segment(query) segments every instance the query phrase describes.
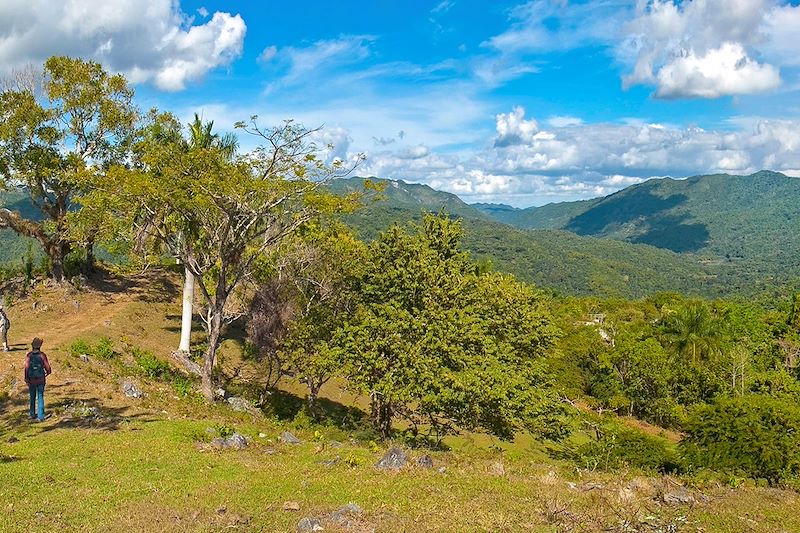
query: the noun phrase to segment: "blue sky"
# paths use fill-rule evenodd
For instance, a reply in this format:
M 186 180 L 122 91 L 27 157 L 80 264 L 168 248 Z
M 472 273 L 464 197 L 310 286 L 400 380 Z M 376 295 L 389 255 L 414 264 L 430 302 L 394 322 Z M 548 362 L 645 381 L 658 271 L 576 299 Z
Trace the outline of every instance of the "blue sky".
M 458 194 L 467 201 L 491 201 L 523 206 L 602 195 L 648 178 L 718 172 L 749 173 L 766 167 L 800 177 L 800 60 L 795 41 L 800 32 L 800 7 L 794 2 L 774 0 L 592 1 L 543 0 L 486 2 L 477 0 L 337 2 L 114 0 L 53 4 L 45 0 L 6 0 L 0 7 L 0 64 L 6 70 L 61 53 L 98 59 L 110 69 L 124 72 L 135 84 L 139 106 L 168 109 L 187 120 L 195 110 L 224 130 L 256 113 L 266 125 L 291 117 L 310 127 L 323 126 L 317 140 L 336 146 L 325 157 L 349 159 L 367 155 L 357 173 L 424 183 Z M 252 139 L 242 138 L 242 148 L 252 147 Z

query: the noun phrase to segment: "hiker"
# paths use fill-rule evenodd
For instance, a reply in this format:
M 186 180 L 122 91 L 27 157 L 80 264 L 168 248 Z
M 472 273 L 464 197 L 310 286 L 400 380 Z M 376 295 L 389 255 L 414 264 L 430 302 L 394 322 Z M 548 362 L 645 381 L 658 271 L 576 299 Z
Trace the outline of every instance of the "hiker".
M 46 354 L 40 351 L 43 341 L 41 338 L 36 337 L 31 342 L 32 350 L 27 354 L 24 369 L 25 383 L 29 386 L 30 402 L 30 418 L 33 419 L 37 418 L 36 406 L 38 401 L 38 419 L 40 422 L 45 420 L 44 409 L 44 392 L 46 377 L 52 372 Z
M 2 339 L 3 345 L 3 349 L 6 353 L 10 351 L 7 334 L 10 327 L 10 320 L 9 320 L 4 307 L 0 304 L 0 336 Z

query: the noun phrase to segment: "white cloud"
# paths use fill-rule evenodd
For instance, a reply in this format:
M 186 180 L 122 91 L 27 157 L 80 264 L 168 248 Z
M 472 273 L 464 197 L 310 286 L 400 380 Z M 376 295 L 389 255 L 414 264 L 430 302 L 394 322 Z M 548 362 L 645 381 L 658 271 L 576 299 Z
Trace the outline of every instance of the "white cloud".
M 258 62 L 267 63 L 271 61 L 277 54 L 277 47 L 273 45 L 265 48 L 259 55 L 257 59 Z
M 582 119 L 576 117 L 568 116 L 552 116 L 547 119 L 547 123 L 551 126 L 556 128 L 572 126 L 580 125 L 583 123 Z
M 512 144 L 516 144 L 530 142 L 539 131 L 538 123 L 534 120 L 524 120 L 525 110 L 518 106 L 513 109 L 511 113 L 505 114 L 500 114 L 496 116 L 496 128 L 497 136 L 495 140 L 495 146 L 506 146 Z
M 633 70 L 623 78 L 625 86 L 640 84 L 655 85 L 657 97 L 672 98 L 686 97 L 715 98 L 728 95 L 750 94 L 775 89 L 781 82 L 779 67 L 798 63 L 796 48 L 796 37 L 800 28 L 800 8 L 770 0 L 688 0 L 680 3 L 670 0 L 652 0 L 639 3 L 637 14 L 625 27 L 625 40 L 617 49 L 618 57 Z
M 228 65 L 241 54 L 246 26 L 241 16 L 218 11 L 205 24 L 193 24 L 190 18 L 181 11 L 177 0 L 93 0 L 54 2 L 46 0 L 5 0 L 0 6 L 0 69 L 9 70 L 30 63 L 40 63 L 50 55 L 61 54 L 91 58 L 101 62 L 111 69 L 125 73 L 133 82 L 152 82 L 160 89 L 174 91 L 183 89 L 189 82 L 197 80 L 214 68 Z

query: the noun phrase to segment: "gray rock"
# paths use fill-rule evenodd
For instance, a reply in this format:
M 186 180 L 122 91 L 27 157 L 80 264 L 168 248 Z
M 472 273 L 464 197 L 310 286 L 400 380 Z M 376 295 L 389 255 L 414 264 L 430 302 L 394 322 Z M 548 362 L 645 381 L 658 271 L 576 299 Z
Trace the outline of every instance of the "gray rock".
M 665 492 L 662 497 L 664 502 L 670 505 L 682 505 L 693 504 L 697 502 L 693 495 L 684 488 L 680 488 L 673 491 Z
M 286 444 L 299 444 L 302 442 L 298 438 L 291 433 L 287 431 L 281 434 L 280 441 Z
M 81 354 L 79 357 L 79 358 L 82 362 L 89 363 L 91 362 L 90 357 L 86 354 Z
M 247 439 L 243 435 L 236 433 L 226 438 L 219 437 L 212 440 L 210 444 L 214 447 L 224 449 L 243 449 L 247 447 Z
M 321 464 L 327 467 L 331 467 L 335 466 L 341 462 L 341 457 L 337 455 L 337 456 L 331 459 L 321 461 Z
M 358 518 L 363 513 L 363 509 L 357 504 L 350 502 L 348 504 L 333 512 L 330 517 L 331 521 L 340 526 L 345 528 L 349 528 L 355 525 L 353 518 Z
M 87 405 L 84 401 L 80 401 L 71 404 L 65 407 L 63 417 L 70 419 L 95 419 L 100 418 L 100 412 L 99 407 Z
M 433 468 L 433 462 L 432 457 L 428 454 L 420 456 L 417 460 L 417 466 L 424 468 Z
M 297 529 L 298 532 L 308 532 L 325 531 L 319 519 L 315 518 L 307 517 L 302 519 L 298 522 Z
M 125 395 L 130 398 L 140 398 L 144 396 L 144 393 L 132 382 L 127 380 L 122 383 L 122 389 Z
M 387 452 L 375 466 L 376 468 L 384 470 L 398 470 L 404 467 L 408 464 L 408 457 L 404 451 L 397 447 L 392 447 Z
M 258 411 L 249 401 L 243 398 L 237 397 L 229 397 L 226 401 L 231 407 L 234 411 L 241 412 L 245 412 L 253 414 L 257 413 Z
M 225 399 L 227 394 L 225 390 L 224 389 L 220 387 L 214 391 L 215 397 L 222 398 L 220 399 Z

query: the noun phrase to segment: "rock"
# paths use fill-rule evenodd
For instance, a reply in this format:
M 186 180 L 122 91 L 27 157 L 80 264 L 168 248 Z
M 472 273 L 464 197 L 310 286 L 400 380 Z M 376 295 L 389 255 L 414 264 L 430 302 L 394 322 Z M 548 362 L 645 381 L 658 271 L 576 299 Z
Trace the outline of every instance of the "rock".
M 488 473 L 494 476 L 505 476 L 505 469 L 503 463 L 499 461 L 495 461 L 489 466 Z
M 222 515 L 226 513 L 227 512 L 227 508 L 224 506 L 220 506 L 216 511 L 217 514 Z
M 684 488 L 680 488 L 673 491 L 665 492 L 662 497 L 662 500 L 669 505 L 683 505 L 696 503 L 698 501 Z
M 307 517 L 302 519 L 298 522 L 297 531 L 302 532 L 310 532 L 323 531 L 324 529 L 321 524 L 320 520 L 316 518 Z
M 287 501 L 285 502 L 284 502 L 282 507 L 284 511 L 298 511 L 300 510 L 300 506 L 299 502 L 295 501 Z
M 351 502 L 331 513 L 331 520 L 335 523 L 346 528 L 353 524 L 351 518 L 358 517 L 363 513 L 363 509 L 357 504 Z
M 577 490 L 577 484 L 573 482 L 566 482 L 567 487 L 571 489 L 572 490 Z
M 447 470 L 445 466 L 442 466 L 437 469 L 437 471 L 441 474 L 445 474 Z
M 291 433 L 287 431 L 281 434 L 280 441 L 286 444 L 299 444 L 302 442 L 298 438 Z
M 424 468 L 433 468 L 433 462 L 432 457 L 428 454 L 420 456 L 417 460 L 417 466 Z
M 263 451 L 264 453 L 270 455 L 277 453 L 277 449 L 276 449 L 272 447 L 267 447 L 263 449 Z
M 225 399 L 227 394 L 225 390 L 221 387 L 217 389 L 214 392 L 215 397 L 222 399 Z
M 604 487 L 604 485 L 599 483 L 592 482 L 588 482 L 579 486 L 579 488 L 582 492 L 586 492 L 594 490 L 602 490 Z
M 113 323 L 112 320 L 109 319 L 104 321 L 103 324 L 106 327 L 110 327 L 112 324 Z
M 237 397 L 229 397 L 226 401 L 231 407 L 234 411 L 241 412 L 246 412 L 252 414 L 257 414 L 258 410 L 251 404 L 251 402 L 243 398 Z
M 398 470 L 404 467 L 408 464 L 408 457 L 404 451 L 397 447 L 391 447 L 375 466 L 376 468 L 384 470 Z
M 135 384 L 127 380 L 122 383 L 122 389 L 125 395 L 130 398 L 140 398 L 144 396 L 144 394 Z
M 259 438 L 265 438 L 268 436 L 265 433 L 261 432 L 258 435 Z
M 219 437 L 212 440 L 211 444 L 213 447 L 225 449 L 243 449 L 247 447 L 247 439 L 243 435 L 236 433 L 226 438 Z
M 340 463 L 341 461 L 341 457 L 337 455 L 337 456 L 331 459 L 321 461 L 321 464 L 327 467 L 332 467 Z
M 89 363 L 91 362 L 90 357 L 86 354 L 81 354 L 79 357 L 79 358 L 82 362 Z
M 87 419 L 92 418 L 96 419 L 100 417 L 100 411 L 97 407 L 88 405 L 85 402 L 81 401 L 68 405 L 64 410 L 64 417 L 70 419 Z

